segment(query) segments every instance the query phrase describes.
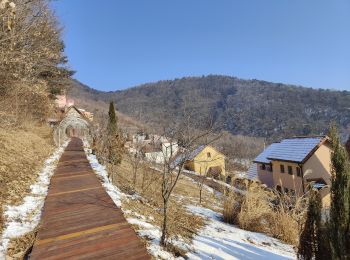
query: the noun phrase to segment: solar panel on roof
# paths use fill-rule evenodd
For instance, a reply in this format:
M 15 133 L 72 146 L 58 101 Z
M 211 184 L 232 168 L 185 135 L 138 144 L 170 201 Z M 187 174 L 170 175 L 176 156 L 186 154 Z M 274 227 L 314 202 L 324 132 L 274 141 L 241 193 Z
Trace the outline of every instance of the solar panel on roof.
M 323 137 L 311 137 L 307 138 L 298 138 L 284 139 L 279 143 L 275 143 L 271 145 L 260 154 L 255 160 L 257 162 L 266 163 L 270 163 L 271 160 L 281 160 L 297 162 L 302 162 L 309 153 L 322 141 Z
M 274 149 L 269 155 L 268 159 L 275 159 L 293 161 L 298 162 L 302 162 L 307 155 L 322 141 L 322 137 L 318 137 L 316 138 L 300 138 L 286 139 L 284 140 L 277 146 Z
M 272 153 L 274 149 L 279 143 L 274 143 L 272 144 L 266 148 L 263 152 L 256 157 L 254 161 L 256 162 L 265 163 L 270 163 L 270 161 L 271 160 L 267 159 L 271 153 Z

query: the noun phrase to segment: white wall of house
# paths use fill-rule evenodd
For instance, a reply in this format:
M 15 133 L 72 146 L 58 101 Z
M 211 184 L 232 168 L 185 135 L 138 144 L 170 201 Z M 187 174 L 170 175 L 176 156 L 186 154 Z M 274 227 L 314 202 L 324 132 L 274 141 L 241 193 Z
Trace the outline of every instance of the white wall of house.
M 157 151 L 159 152 L 151 152 L 145 153 L 145 157 L 147 161 L 154 162 L 159 164 L 163 164 L 164 162 L 164 156 L 162 151 Z
M 166 143 L 162 143 L 162 151 L 165 157 L 168 159 L 171 157 L 173 157 L 176 153 L 177 155 L 178 149 L 179 148 L 177 143 L 175 142 L 171 143 L 167 142 Z
M 171 143 L 162 143 L 162 149 L 161 151 L 149 152 L 145 153 L 145 156 L 146 160 L 160 164 L 164 164 L 165 161 L 168 160 L 175 155 L 178 151 L 178 144 L 174 142 L 175 143 L 169 144 Z

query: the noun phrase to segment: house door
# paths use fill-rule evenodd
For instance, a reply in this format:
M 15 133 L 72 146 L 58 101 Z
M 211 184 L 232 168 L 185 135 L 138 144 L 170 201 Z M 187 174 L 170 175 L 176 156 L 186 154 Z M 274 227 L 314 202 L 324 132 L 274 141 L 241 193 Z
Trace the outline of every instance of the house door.
M 207 174 L 208 176 L 213 178 L 215 179 L 219 179 L 221 175 L 222 171 L 222 168 L 219 166 L 213 166 L 215 167 L 210 167 L 208 170 Z

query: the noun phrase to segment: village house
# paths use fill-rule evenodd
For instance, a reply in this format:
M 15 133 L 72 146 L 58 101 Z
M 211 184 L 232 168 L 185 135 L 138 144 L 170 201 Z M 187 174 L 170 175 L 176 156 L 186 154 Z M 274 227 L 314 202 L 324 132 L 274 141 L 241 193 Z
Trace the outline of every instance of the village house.
M 207 146 L 202 145 L 197 148 L 189 155 L 184 167 L 187 170 L 193 171 L 199 173 L 200 175 L 213 177 L 217 178 L 226 176 L 225 165 L 225 155 L 224 155 L 211 146 L 207 145 Z
M 152 143 L 148 144 L 142 148 L 142 152 L 144 155 L 146 160 L 160 164 L 164 163 L 168 160 L 176 155 L 178 151 L 178 144 L 175 142 L 171 143 L 167 142 L 163 142 L 159 143 Z
M 74 100 L 72 99 L 68 99 L 66 95 L 67 94 L 62 94 L 64 95 L 56 95 L 56 99 L 55 102 L 57 108 L 65 110 L 65 109 L 69 107 L 74 106 Z
M 328 207 L 330 200 L 329 187 L 331 183 L 331 150 L 330 141 L 327 136 L 315 136 L 313 137 L 297 137 L 285 139 L 280 142 L 272 144 L 263 151 L 254 161 L 258 173 L 258 177 L 261 182 L 271 188 L 277 189 L 279 191 L 298 195 L 299 196 L 303 195 L 311 185 L 315 188 L 319 189 L 323 204 Z
M 176 141 L 171 142 L 165 137 L 157 135 L 150 135 L 143 132 L 138 133 L 133 135 L 131 141 L 125 143 L 125 146 L 129 151 L 131 153 L 133 154 L 141 152 L 145 160 L 156 163 L 160 164 L 164 164 L 168 160 L 175 156 L 179 149 L 178 145 Z

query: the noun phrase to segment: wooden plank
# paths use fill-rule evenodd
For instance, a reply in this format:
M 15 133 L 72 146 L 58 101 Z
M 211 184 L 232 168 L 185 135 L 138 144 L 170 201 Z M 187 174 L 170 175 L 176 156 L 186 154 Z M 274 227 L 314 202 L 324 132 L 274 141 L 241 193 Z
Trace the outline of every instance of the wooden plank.
M 73 137 L 60 159 L 54 175 L 51 180 L 49 191 L 44 206 L 40 228 L 29 259 L 150 259 L 147 250 L 130 225 L 128 224 L 121 211 L 113 202 L 94 173 L 85 155 L 82 140 Z

